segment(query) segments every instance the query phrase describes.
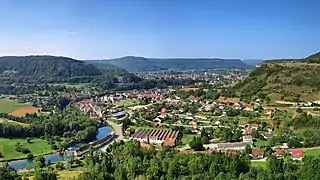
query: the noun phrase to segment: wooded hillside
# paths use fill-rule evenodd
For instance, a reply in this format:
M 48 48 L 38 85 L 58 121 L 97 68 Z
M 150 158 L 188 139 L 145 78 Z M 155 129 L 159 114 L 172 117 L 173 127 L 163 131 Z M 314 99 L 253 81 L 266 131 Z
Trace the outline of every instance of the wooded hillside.
M 45 82 L 87 82 L 91 81 L 94 76 L 102 75 L 100 71 L 94 66 L 90 64 L 80 61 L 73 59 L 64 57 L 44 56 L 29 56 L 19 57 L 9 56 L 7 57 L 0 57 L 0 83 L 3 84 L 21 83 L 38 82 L 36 83 Z

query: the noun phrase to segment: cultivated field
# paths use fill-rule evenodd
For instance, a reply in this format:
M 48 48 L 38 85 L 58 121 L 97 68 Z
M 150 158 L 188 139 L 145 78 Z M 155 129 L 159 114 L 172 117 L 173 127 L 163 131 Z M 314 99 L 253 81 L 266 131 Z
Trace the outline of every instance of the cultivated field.
M 37 138 L 33 138 L 29 144 L 26 140 L 27 139 L 9 138 L 0 138 L 0 151 L 1 151 L 4 158 L 0 158 L 0 160 L 5 160 L 14 159 L 25 158 L 28 156 L 27 155 L 20 152 L 17 152 L 15 149 L 15 144 L 18 142 L 22 144 L 22 146 L 29 149 L 33 155 L 36 155 L 48 153 L 52 152 L 52 150 L 50 146 L 46 140 L 44 140 Z
M 0 99 L 0 113 L 10 113 L 23 107 L 31 107 L 31 106 L 27 104 L 23 104 L 13 100 L 5 99 Z
M 28 113 L 31 114 L 36 113 L 40 110 L 38 108 L 27 106 L 29 107 L 23 107 L 16 110 L 10 113 L 10 115 L 17 116 L 15 117 L 20 117 L 24 116 Z

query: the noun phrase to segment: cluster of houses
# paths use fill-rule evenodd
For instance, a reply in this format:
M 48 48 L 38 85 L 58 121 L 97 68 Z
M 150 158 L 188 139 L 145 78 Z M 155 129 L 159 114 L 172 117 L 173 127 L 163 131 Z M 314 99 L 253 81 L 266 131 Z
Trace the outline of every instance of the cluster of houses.
M 283 158 L 287 155 L 293 160 L 302 160 L 302 159 L 304 156 L 303 150 L 302 149 L 298 149 L 290 150 L 286 148 L 273 148 L 273 153 L 278 159 Z M 251 158 L 256 159 L 261 159 L 266 157 L 266 152 L 264 150 L 260 149 L 252 149 L 251 155 L 250 153 Z
M 121 100 L 130 99 L 150 99 L 151 101 L 164 100 L 165 94 L 166 94 L 170 91 L 163 89 L 157 89 L 157 88 L 155 89 L 146 90 L 140 91 L 135 91 L 121 92 L 117 92 L 109 93 L 99 97 L 96 97 L 97 100 L 101 102 L 110 103 L 114 103 Z
M 249 156 L 253 159 L 261 159 L 265 158 L 267 154 L 266 153 L 263 149 L 254 148 L 253 146 L 252 137 L 248 135 L 244 136 L 243 137 L 243 142 L 225 143 L 221 143 L 215 144 L 215 145 L 212 149 L 212 150 L 225 152 L 229 154 L 236 154 L 236 153 L 245 151 L 246 147 L 249 146 L 253 149 L 252 150 Z M 273 152 L 273 153 L 276 157 L 280 159 L 285 157 L 285 155 L 289 156 L 292 160 L 301 160 L 304 156 L 303 150 L 299 149 L 289 150 L 287 145 L 284 143 L 283 145 L 277 146 L 272 148 Z
M 163 101 L 165 99 L 165 95 L 169 92 L 167 89 L 150 89 L 152 90 L 140 91 L 135 91 L 131 93 L 131 98 L 142 99 L 150 99 L 152 101 Z
M 181 137 L 180 131 L 176 130 L 177 131 L 169 130 L 164 130 L 144 129 L 139 129 L 141 130 L 137 130 L 134 134 L 131 135 L 130 139 L 137 140 L 143 143 L 151 144 L 160 145 L 171 147 L 172 147 L 176 145 L 180 139 L 180 135 Z
M 152 72 L 135 73 L 140 77 L 141 77 L 145 79 L 160 79 L 158 78 L 165 79 L 191 79 L 195 81 L 195 85 L 199 85 L 204 83 L 214 85 L 218 83 L 221 83 L 228 84 L 236 82 L 245 77 L 245 71 L 241 70 L 233 70 L 225 74 L 218 73 L 214 70 L 205 70 L 205 72 L 201 70 L 201 72 L 198 71 L 194 69 L 185 70 L 175 69 L 172 69 L 168 70 L 164 70 Z
M 93 117 L 98 117 L 98 118 L 102 117 L 102 116 L 104 112 L 101 107 L 100 108 L 98 104 L 94 99 L 90 99 L 88 100 L 84 100 L 77 103 L 77 104 L 81 110 Z

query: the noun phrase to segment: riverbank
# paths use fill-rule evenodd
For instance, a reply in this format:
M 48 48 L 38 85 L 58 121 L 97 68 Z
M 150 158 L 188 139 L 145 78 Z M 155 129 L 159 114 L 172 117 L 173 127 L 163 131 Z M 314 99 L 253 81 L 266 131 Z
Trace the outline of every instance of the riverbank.
M 2 162 L 6 162 L 5 161 L 9 162 L 9 165 L 15 169 L 18 170 L 24 169 L 27 167 L 31 168 L 34 167 L 34 160 L 28 160 L 25 154 L 25 157 L 18 157 L 7 159 L 2 159 Z M 63 154 L 58 153 L 58 151 L 55 151 L 51 150 L 50 152 L 46 152 L 34 155 L 37 156 L 44 156 L 45 159 L 53 164 L 57 162 L 64 161 L 64 159 Z M 112 128 L 108 126 L 103 126 L 105 127 L 100 127 L 96 136 L 97 141 L 98 141 L 106 137 L 111 133 L 113 132 L 113 129 Z M 1 159 L 0 161 L 1 163 Z
M 26 157 L 24 158 L 14 158 L 6 160 L 0 160 L 0 162 L 9 162 L 23 160 L 28 160 L 28 158 Z M 52 151 L 54 152 L 50 152 L 41 154 L 34 155 L 34 159 L 39 156 L 42 156 L 56 154 L 61 154 L 57 151 Z

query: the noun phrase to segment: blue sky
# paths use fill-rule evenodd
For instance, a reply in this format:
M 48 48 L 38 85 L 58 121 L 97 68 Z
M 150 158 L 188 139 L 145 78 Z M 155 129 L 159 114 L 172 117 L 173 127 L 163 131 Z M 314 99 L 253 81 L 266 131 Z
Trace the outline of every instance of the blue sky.
M 186 0 L 27 0 L 0 0 L 0 56 L 13 55 L 48 54 L 66 56 L 81 59 L 97 59 L 112 58 L 130 55 L 149 57 L 213 57 L 251 59 L 291 58 L 299 58 L 320 51 L 320 15 L 319 11 L 320 1 L 316 0 Z

